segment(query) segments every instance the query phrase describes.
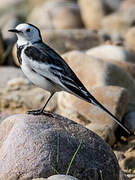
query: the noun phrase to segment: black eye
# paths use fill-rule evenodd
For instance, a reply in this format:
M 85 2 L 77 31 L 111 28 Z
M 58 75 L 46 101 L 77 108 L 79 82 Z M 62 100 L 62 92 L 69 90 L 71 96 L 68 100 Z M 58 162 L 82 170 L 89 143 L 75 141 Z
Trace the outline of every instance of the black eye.
M 30 29 L 27 29 L 26 32 L 30 32 Z

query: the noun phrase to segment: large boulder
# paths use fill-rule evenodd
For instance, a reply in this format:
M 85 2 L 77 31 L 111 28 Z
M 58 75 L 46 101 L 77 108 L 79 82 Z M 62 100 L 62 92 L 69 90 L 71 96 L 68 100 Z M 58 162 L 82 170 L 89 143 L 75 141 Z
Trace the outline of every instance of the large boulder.
M 0 130 L 0 180 L 8 180 L 13 177 L 15 179 L 26 180 L 34 178 L 47 177 L 55 174 L 55 169 L 61 174 L 65 174 L 70 163 L 79 145 L 80 145 L 79 150 L 76 155 L 71 166 L 69 173 L 72 176 L 77 175 L 75 176 L 81 180 L 95 180 L 95 175 L 99 174 L 99 178 L 101 173 L 104 180 L 108 180 L 108 178 L 112 180 L 119 180 L 119 168 L 117 160 L 112 150 L 109 145 L 105 143 L 102 139 L 91 131 L 76 123 L 70 120 L 54 114 L 45 112 L 45 115 L 36 116 L 23 114 L 15 115 L 9 117 L 1 123 Z
M 134 101 L 135 82 L 131 75 L 122 68 L 121 68 L 118 66 L 109 62 L 107 62 L 102 59 L 96 58 L 87 54 L 83 53 L 79 51 L 73 51 L 66 53 L 62 56 L 77 75 L 90 92 L 90 90 L 93 87 L 97 87 L 101 86 L 101 87 L 110 85 L 113 86 L 118 86 L 126 88 L 128 90 L 130 101 Z M 124 80 L 123 78 L 124 76 Z
M 97 107 L 93 106 L 93 105 L 81 100 L 78 98 L 70 94 L 65 92 L 62 92 L 58 94 L 58 108 L 57 110 L 60 114 L 84 125 L 89 129 L 93 131 L 99 135 L 101 137 L 108 143 L 112 146 L 114 144 L 116 140 L 115 133 L 117 126 L 114 122 L 112 118 L 102 110 Z M 91 94 L 103 105 L 119 119 L 121 120 L 126 110 L 126 108 L 128 101 L 127 91 L 123 88 L 118 87 L 114 86 L 105 86 L 103 87 L 98 87 L 91 89 L 90 90 Z

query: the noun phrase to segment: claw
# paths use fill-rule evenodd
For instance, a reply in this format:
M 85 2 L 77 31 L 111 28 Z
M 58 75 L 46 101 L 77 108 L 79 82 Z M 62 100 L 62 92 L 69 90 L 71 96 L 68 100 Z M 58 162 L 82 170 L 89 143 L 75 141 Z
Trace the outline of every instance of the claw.
M 42 109 L 37 109 L 39 110 L 33 110 L 27 111 L 27 114 L 38 115 L 44 114 L 43 113 Z

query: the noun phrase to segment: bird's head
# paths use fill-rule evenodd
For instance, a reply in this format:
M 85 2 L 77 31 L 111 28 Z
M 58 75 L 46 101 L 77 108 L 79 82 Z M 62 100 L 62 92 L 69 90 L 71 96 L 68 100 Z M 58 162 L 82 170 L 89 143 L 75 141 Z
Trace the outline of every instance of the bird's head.
M 16 34 L 18 39 L 17 44 L 20 46 L 27 44 L 36 42 L 41 40 L 41 35 L 39 29 L 35 26 L 31 24 L 25 23 L 17 25 L 15 29 L 10 29 L 9 32 L 17 33 Z

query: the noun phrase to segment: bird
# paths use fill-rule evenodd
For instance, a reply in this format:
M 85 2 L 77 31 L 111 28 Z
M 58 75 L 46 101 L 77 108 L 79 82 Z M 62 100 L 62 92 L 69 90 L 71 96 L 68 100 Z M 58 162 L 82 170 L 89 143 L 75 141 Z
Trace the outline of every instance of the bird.
M 17 36 L 17 55 L 19 63 L 22 70 L 25 75 L 32 83 L 41 88 L 50 92 L 50 95 L 45 103 L 40 109 L 36 110 L 32 110 L 27 112 L 28 114 L 39 115 L 43 114 L 45 108 L 50 100 L 56 92 L 65 91 L 81 99 L 98 107 L 111 116 L 114 121 L 129 134 L 131 133 L 129 129 L 122 124 L 114 115 L 97 100 L 96 99 L 86 88 L 73 71 L 61 56 L 54 50 L 45 43 L 43 42 L 40 31 L 35 25 L 28 23 L 22 23 L 17 25 L 14 29 L 9 29 L 8 31 L 16 34 Z

